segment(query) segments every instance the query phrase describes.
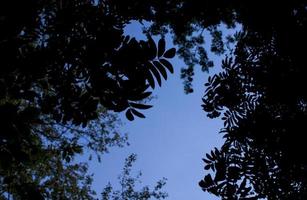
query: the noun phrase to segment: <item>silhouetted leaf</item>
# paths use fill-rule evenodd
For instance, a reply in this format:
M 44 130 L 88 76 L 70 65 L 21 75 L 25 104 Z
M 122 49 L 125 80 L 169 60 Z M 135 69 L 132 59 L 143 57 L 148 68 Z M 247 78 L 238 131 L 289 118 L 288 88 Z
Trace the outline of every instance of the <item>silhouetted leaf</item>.
M 131 109 L 128 109 L 126 112 L 126 116 L 129 121 L 133 121 L 134 119 L 134 117 L 131 111 Z
M 206 165 L 204 169 L 207 170 L 209 170 L 211 166 L 212 165 Z
M 163 57 L 164 56 L 166 58 L 173 58 L 175 56 L 176 50 L 175 48 L 172 48 L 168 50 L 164 53 Z
M 128 43 L 129 39 L 130 41 L 130 36 L 126 35 L 128 36 L 125 36 L 123 41 L 124 43 Z
M 171 63 L 165 59 L 162 58 L 158 60 L 172 73 L 174 73 L 173 67 Z
M 165 51 L 165 40 L 162 38 L 161 38 L 158 43 L 158 57 L 161 57 Z
M 214 184 L 213 180 L 210 174 L 209 174 L 205 176 L 204 180 L 208 186 L 210 186 Z
M 131 109 L 132 113 L 137 116 L 141 118 L 145 118 L 145 116 L 141 113 L 134 109 Z
M 160 74 L 156 68 L 152 63 L 148 62 L 148 65 L 146 66 L 148 66 L 150 70 L 153 74 L 155 77 L 157 81 L 159 86 L 161 87 L 162 81 L 160 75 Z
M 206 164 L 210 164 L 212 162 L 206 159 L 202 159 Z
M 149 71 L 151 70 L 147 70 L 147 74 L 146 72 L 148 82 L 152 89 L 156 88 L 155 87 L 155 81 L 151 72 Z
M 157 48 L 155 43 L 153 39 L 151 39 L 153 38 L 149 36 L 148 39 L 149 49 L 150 55 L 149 59 L 151 60 L 155 58 L 156 58 L 157 54 Z
M 137 95 L 131 96 L 130 96 L 129 100 L 139 101 L 144 99 L 148 97 L 153 93 L 151 92 L 143 92 L 145 93 L 141 93 Z
M 161 63 L 157 61 L 153 61 L 153 63 L 155 66 L 159 71 L 162 75 L 165 80 L 167 80 L 167 73 L 163 65 L 161 65 Z
M 212 162 L 213 158 L 210 154 L 206 153 L 206 157 L 210 160 L 211 160 Z
M 133 102 L 129 103 L 132 107 L 140 109 L 148 109 L 152 107 L 152 105 L 148 105 L 136 103 L 131 103 Z

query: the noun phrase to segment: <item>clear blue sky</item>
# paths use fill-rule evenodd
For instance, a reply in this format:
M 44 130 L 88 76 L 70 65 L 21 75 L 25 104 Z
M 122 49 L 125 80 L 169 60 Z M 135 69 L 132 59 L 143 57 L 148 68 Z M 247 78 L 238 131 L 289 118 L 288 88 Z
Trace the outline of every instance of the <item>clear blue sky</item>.
M 169 193 L 169 200 L 214 200 L 218 198 L 206 193 L 205 194 L 197 184 L 205 175 L 204 167 L 202 159 L 206 153 L 215 147 L 219 147 L 222 143 L 222 135 L 218 134 L 219 130 L 222 126 L 222 122 L 219 120 L 208 119 L 201 107 L 202 102 L 201 100 L 205 89 L 204 84 L 210 74 L 202 73 L 197 67 L 194 84 L 194 93 L 187 95 L 184 94 L 182 81 L 180 78 L 180 68 L 184 66 L 183 62 L 176 57 L 172 62 L 175 69 L 175 73 L 169 76 L 168 80 L 163 82 L 162 88 L 155 90 L 157 97 L 151 103 L 154 107 L 144 112 L 146 119 L 137 119 L 131 123 L 122 116 L 123 123 L 125 123 L 121 130 L 129 133 L 129 141 L 130 145 L 123 148 L 112 148 L 110 152 L 102 157 L 102 163 L 97 163 L 93 160 L 90 164 L 90 172 L 94 174 L 94 188 L 100 193 L 109 180 L 113 183 L 117 182 L 116 178 L 120 174 L 125 158 L 132 153 L 138 154 L 138 159 L 133 168 L 142 171 L 142 185 L 152 185 L 163 177 L 167 177 L 167 184 L 163 189 Z M 139 37 L 141 29 L 134 23 L 126 28 L 126 33 Z M 210 71 L 211 74 L 217 72 L 219 68 L 215 68 Z M 168 48 L 172 46 L 171 41 L 167 39 Z M 214 59 L 217 65 L 221 61 Z

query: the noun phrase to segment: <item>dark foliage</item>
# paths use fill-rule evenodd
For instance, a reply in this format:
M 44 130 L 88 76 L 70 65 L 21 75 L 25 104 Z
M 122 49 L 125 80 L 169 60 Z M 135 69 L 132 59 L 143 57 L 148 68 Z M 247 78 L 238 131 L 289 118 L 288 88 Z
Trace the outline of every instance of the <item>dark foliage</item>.
M 88 148 L 98 154 L 107 151 L 108 147 L 115 145 L 123 145 L 125 138 L 116 132 L 116 125 L 118 121 L 111 112 L 119 112 L 126 111 L 126 115 L 129 120 L 133 120 L 135 116 L 143 118 L 142 110 L 152 107 L 141 102 L 149 97 L 157 82 L 160 87 L 163 79 L 167 79 L 168 71 L 173 72 L 173 68 L 168 60 L 174 56 L 176 49 L 165 49 L 165 40 L 161 39 L 157 46 L 149 34 L 146 41 L 140 41 L 123 35 L 125 25 L 135 18 L 146 18 L 146 9 L 135 13 L 127 13 L 132 5 L 125 6 L 125 2 L 78 0 L 53 0 L 49 1 L 41 0 L 35 0 L 25 1 L 18 1 L 1 1 L 0 6 L 0 118 L 1 131 L 0 136 L 0 198 L 29 199 L 92 199 L 92 192 L 89 188 L 90 180 L 83 182 L 82 177 L 85 171 L 82 164 L 76 165 L 69 164 L 75 155 L 82 153 L 83 148 Z M 58 166 L 53 167 L 57 162 Z M 126 9 L 124 13 L 122 7 Z
M 229 4 L 221 0 L 217 8 L 229 8 L 225 10 L 221 9 L 220 21 L 231 13 L 230 19 L 242 24 L 242 31 L 236 37 L 236 45 L 233 52 L 226 56 L 222 64 L 222 72 L 209 78 L 205 95 L 203 108 L 211 118 L 222 116 L 224 127 L 221 131 L 226 141 L 220 150 L 216 149 L 206 156 L 204 160 L 206 170 L 212 170 L 214 175 L 208 174 L 199 184 L 204 190 L 226 199 L 307 199 L 307 193 L 307 167 L 307 161 L 304 155 L 305 145 L 306 104 L 307 97 L 306 88 L 306 58 L 304 49 L 307 43 L 306 37 L 307 31 L 307 17 L 306 2 L 297 1 L 274 3 L 252 2 L 246 3 L 234 1 Z
M 154 187 L 155 188 L 150 189 L 149 186 L 145 186 L 137 190 L 138 181 L 140 184 L 140 178 L 142 175 L 141 171 L 135 176 L 132 175 L 132 166 L 135 161 L 137 157 L 136 154 L 131 154 L 126 158 L 124 167 L 122 173 L 118 176 L 119 185 L 119 189 L 114 189 L 110 183 L 108 183 L 101 194 L 102 196 L 102 200 L 140 200 L 159 199 L 163 199 L 167 198 L 168 194 L 160 190 L 166 185 L 166 179 L 159 180 Z
M 192 92 L 191 83 L 193 76 L 193 65 L 200 64 L 205 71 L 212 65 L 203 46 L 205 41 L 202 34 L 204 30 L 210 31 L 212 38 L 211 52 L 224 56 L 221 72 L 209 78 L 206 87 L 203 107 L 210 118 L 220 117 L 224 122 L 224 127 L 221 131 L 225 139 L 224 145 L 219 149 L 214 150 L 204 158 L 205 170 L 213 170 L 199 183 L 203 190 L 208 191 L 224 199 L 307 199 L 307 161 L 304 155 L 305 149 L 305 125 L 307 121 L 306 65 L 307 25 L 307 1 L 282 1 L 278 2 L 270 1 L 206 1 L 164 1 L 163 8 L 153 6 L 156 15 L 152 25 L 147 31 L 152 33 L 163 34 L 170 30 L 174 35 L 174 41 L 178 46 L 178 55 L 183 58 L 188 67 L 182 70 L 182 78 L 184 79 L 186 92 Z M 238 25 L 242 27 L 240 31 L 232 35 L 224 36 L 221 27 L 234 28 Z
M 205 72 L 214 65 L 204 48 L 203 30 L 209 31 L 212 37 L 210 52 L 225 56 L 222 66 L 222 71 L 207 80 L 203 108 L 211 118 L 222 117 L 225 126 L 221 131 L 226 141 L 220 149 L 214 149 L 204 160 L 206 170 L 213 170 L 199 183 L 202 188 L 224 199 L 307 199 L 307 161 L 303 154 L 306 150 L 304 137 L 307 101 L 305 48 L 307 44 L 307 1 L 282 1 L 278 2 L 250 1 L 175 1 L 171 0 L 159 1 L 150 0 L 142 1 L 105 1 L 71 0 L 33 1 L 5 1 L 0 3 L 0 52 L 1 57 L 0 80 L 0 124 L 2 128 L 0 142 L 0 165 L 1 197 L 11 193 L 16 199 L 51 198 L 53 189 L 45 189 L 34 178 L 34 174 L 19 176 L 23 172 L 34 170 L 43 159 L 55 159 L 54 154 L 59 155 L 62 166 L 85 146 L 96 151 L 104 152 L 105 148 L 99 149 L 102 140 L 96 141 L 97 131 L 89 132 L 92 123 L 106 119 L 109 111 L 121 112 L 126 111 L 127 119 L 132 120 L 136 117 L 146 117 L 139 111 L 151 107 L 141 102 L 150 95 L 157 83 L 160 87 L 162 82 L 173 69 L 167 58 L 174 57 L 175 49 L 166 50 L 163 38 L 156 46 L 150 34 L 163 35 L 170 31 L 174 37 L 174 42 L 178 47 L 178 54 L 188 66 L 182 70 L 186 93 L 192 92 L 192 85 L 194 65 L 199 64 Z M 131 20 L 142 20 L 151 21 L 152 25 L 144 30 L 148 38 L 145 42 L 123 36 L 123 27 Z M 234 28 L 239 23 L 242 27 L 241 32 L 224 37 L 221 24 L 228 28 Z M 80 144 L 83 136 L 93 142 Z M 42 175 L 52 178 L 47 169 Z M 85 195 L 90 197 L 91 193 L 88 189 Z M 233 43 L 233 48 L 228 48 L 229 43 Z M 65 134 L 66 127 L 71 134 Z M 83 190 L 77 186 L 77 192 Z

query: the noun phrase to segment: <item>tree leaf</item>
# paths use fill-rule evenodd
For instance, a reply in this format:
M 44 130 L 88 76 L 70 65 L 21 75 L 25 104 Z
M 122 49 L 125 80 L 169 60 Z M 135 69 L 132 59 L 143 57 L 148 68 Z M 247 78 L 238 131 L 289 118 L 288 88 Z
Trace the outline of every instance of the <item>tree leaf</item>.
M 124 37 L 123 43 L 128 43 L 130 39 L 130 36 L 126 35 L 128 36 Z
M 130 95 L 129 100 L 138 101 L 142 100 L 148 97 L 153 93 L 151 92 L 145 92 L 140 94 L 139 94 L 136 96 L 131 96 Z
M 164 56 L 166 58 L 173 58 L 175 56 L 176 50 L 175 48 L 172 48 L 168 50 L 164 53 L 163 57 Z
M 207 164 L 210 164 L 212 162 L 208 160 L 203 158 L 202 160 Z
M 155 43 L 153 39 L 151 39 L 153 38 L 149 36 L 148 39 L 148 43 L 150 55 L 149 53 L 150 57 L 148 58 L 151 60 L 155 58 L 156 58 L 157 54 L 157 48 Z
M 131 109 L 128 109 L 126 112 L 126 116 L 129 121 L 133 121 L 134 120 L 134 116 L 132 114 Z
M 206 170 L 209 170 L 211 167 L 211 165 L 207 165 L 203 168 Z
M 145 115 L 144 115 L 136 110 L 135 109 L 131 109 L 132 113 L 137 116 L 141 118 L 145 118 Z
M 174 73 L 174 71 L 173 67 L 171 63 L 165 59 L 162 58 L 158 60 L 172 73 Z
M 146 76 L 147 74 L 147 80 L 152 89 L 156 88 L 155 87 L 155 81 L 153 76 L 151 72 L 149 71 L 151 70 L 145 70 L 147 71 Z
M 132 107 L 140 109 L 148 109 L 152 107 L 152 105 L 148 105 L 135 103 L 131 102 L 132 103 L 129 103 Z
M 161 38 L 158 43 L 158 57 L 161 57 L 165 51 L 165 40 L 162 38 Z
M 161 79 L 160 74 L 154 65 L 150 62 L 148 62 L 148 66 L 150 70 L 153 74 L 155 77 L 157 81 L 159 86 L 161 87 L 162 83 Z
M 210 160 L 214 160 L 210 154 L 206 153 L 206 157 Z
M 165 80 L 167 80 L 167 73 L 164 67 L 161 63 L 157 61 L 153 61 L 153 63 L 155 66 L 159 71 L 162 75 Z

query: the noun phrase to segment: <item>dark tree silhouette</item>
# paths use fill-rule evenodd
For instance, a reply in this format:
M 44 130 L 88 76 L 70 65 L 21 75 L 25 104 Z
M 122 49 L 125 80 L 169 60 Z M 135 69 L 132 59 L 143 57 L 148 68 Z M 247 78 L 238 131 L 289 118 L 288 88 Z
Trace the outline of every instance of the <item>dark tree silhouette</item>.
M 151 189 L 147 186 L 142 187 L 141 189 L 137 189 L 137 183 L 141 181 L 139 180 L 143 173 L 139 172 L 135 177 L 131 175 L 132 171 L 132 166 L 134 162 L 135 162 L 137 157 L 136 154 L 131 154 L 126 158 L 125 163 L 122 174 L 118 177 L 120 188 L 116 190 L 114 190 L 114 189 L 110 183 L 104 188 L 102 194 L 101 192 L 102 198 L 102 200 L 128 200 L 126 199 L 133 200 L 146 200 L 154 198 L 157 199 L 163 199 L 167 198 L 168 194 L 165 192 L 161 191 L 162 187 L 166 184 L 166 179 L 164 178 L 156 183 L 156 184 L 153 189 Z
M 202 34 L 202 30 L 208 30 L 212 36 L 211 52 L 224 56 L 221 72 L 209 78 L 206 87 L 203 107 L 210 118 L 220 117 L 224 122 L 224 128 L 220 129 L 226 141 L 220 149 L 214 149 L 204 160 L 206 170 L 213 170 L 199 183 L 203 190 L 208 191 L 224 199 L 307 199 L 307 161 L 304 155 L 306 148 L 304 136 L 307 119 L 306 104 L 307 98 L 306 87 L 306 53 L 305 49 L 307 44 L 307 1 L 285 1 L 281 2 L 259 1 L 204 1 L 165 1 L 163 9 L 159 7 L 153 7 L 156 17 L 151 27 L 146 31 L 157 34 L 163 34 L 170 30 L 174 35 L 174 41 L 178 46 L 178 55 L 182 57 L 187 64 L 187 68 L 182 70 L 182 78 L 184 79 L 186 92 L 192 92 L 191 85 L 193 73 L 193 65 L 200 64 L 205 71 L 213 65 L 203 47 L 204 38 Z M 223 35 L 222 26 L 229 28 L 242 27 L 240 31 L 232 35 L 227 36 Z
M 193 58 L 193 47 L 185 43 L 189 37 L 193 36 L 195 30 L 207 29 L 212 33 L 213 41 L 211 50 L 219 54 L 226 53 L 222 65 L 222 71 L 208 79 L 203 106 L 209 117 L 214 118 L 221 116 L 225 126 L 221 131 L 225 139 L 224 145 L 219 149 L 214 149 L 204 160 L 206 170 L 213 170 L 199 183 L 203 190 L 208 191 L 224 199 L 307 199 L 307 161 L 304 155 L 306 148 L 304 134 L 307 120 L 306 116 L 306 54 L 305 49 L 307 42 L 307 2 L 303 1 L 266 2 L 260 1 L 183 1 L 177 5 L 177 9 L 169 11 L 158 23 L 170 25 L 176 35 L 174 40 L 185 49 L 179 48 L 178 53 L 186 53 L 185 58 Z M 225 51 L 226 42 L 220 29 L 221 22 L 228 27 L 234 27 L 236 23 L 242 26 L 241 31 L 227 38 L 229 42 L 234 42 L 234 46 L 229 52 Z M 191 66 L 199 61 L 191 60 Z M 187 77 L 193 73 L 189 72 Z
M 160 87 L 163 79 L 167 79 L 168 71 L 173 72 L 173 68 L 168 59 L 175 56 L 175 49 L 165 49 L 165 39 L 160 39 L 157 46 L 148 33 L 146 41 L 139 41 L 123 34 L 125 25 L 135 18 L 146 18 L 146 9 L 135 13 L 128 13 L 131 6 L 139 7 L 143 4 L 128 5 L 124 2 L 117 1 L 63 0 L 31 0 L 27 1 L 20 0 L 16 1 L 0 1 L 0 25 L 1 29 L 0 38 L 0 124 L 1 128 L 0 141 L 0 199 L 91 199 L 90 179 L 83 178 L 86 171 L 86 166 L 82 164 L 72 164 L 71 160 L 85 148 L 92 150 L 98 154 L 106 152 L 111 145 L 122 145 L 126 138 L 119 134 L 115 128 L 118 121 L 112 112 L 120 112 L 125 111 L 128 119 L 133 120 L 135 116 L 145 118 L 141 111 L 152 107 L 143 103 L 149 96 L 157 83 Z
M 208 30 L 212 36 L 211 51 L 218 55 L 225 55 L 221 72 L 207 79 L 203 108 L 211 118 L 222 117 L 225 126 L 221 131 L 226 141 L 220 149 L 215 149 L 204 158 L 205 170 L 213 170 L 199 183 L 202 188 L 224 199 L 307 199 L 307 182 L 304 133 L 306 120 L 306 64 L 305 60 L 307 9 L 307 2 L 303 1 L 266 2 L 262 1 L 179 1 L 168 0 L 162 1 L 149 0 L 143 1 L 99 1 L 79 0 L 19 1 L 5 1 L 0 3 L 0 50 L 1 54 L 0 83 L 0 124 L 2 129 L 0 137 L 0 191 L 1 199 L 11 194 L 16 199 L 51 198 L 53 194 L 62 194 L 61 199 L 70 199 L 70 194 L 85 191 L 84 198 L 91 197 L 90 189 L 81 190 L 77 174 L 74 179 L 76 189 L 59 192 L 59 185 L 49 185 L 42 187 L 45 176 L 52 179 L 54 172 L 43 169 L 40 175 L 35 175 L 38 165 L 56 159 L 62 167 L 61 173 L 65 173 L 65 167 L 70 167 L 70 160 L 86 146 L 96 152 L 106 152 L 108 144 L 102 142 L 105 135 L 111 145 L 118 144 L 117 139 L 106 134 L 113 127 L 105 128 L 104 124 L 116 123 L 116 119 L 108 122 L 103 121 L 112 116 L 109 111 L 121 112 L 126 111 L 127 119 L 132 120 L 136 117 L 145 117 L 139 110 L 151 107 L 140 102 L 150 96 L 150 90 L 167 78 L 167 70 L 172 71 L 172 66 L 167 59 L 174 57 L 175 49 L 165 50 L 165 40 L 158 41 L 158 48 L 149 35 L 165 35 L 170 30 L 174 37 L 174 42 L 178 47 L 178 54 L 188 66 L 182 70 L 186 93 L 192 92 L 193 68 L 198 63 L 205 72 L 213 65 L 204 46 L 203 30 Z M 145 28 L 144 32 L 148 37 L 148 41 L 139 41 L 123 36 L 123 27 L 132 20 L 144 20 L 153 22 L 150 27 Z M 225 37 L 221 28 L 222 23 L 229 29 L 241 25 L 241 32 Z M 103 126 L 99 132 L 95 130 L 95 124 L 102 121 Z M 88 186 L 89 180 L 83 185 Z M 104 134 L 98 135 L 101 130 Z

